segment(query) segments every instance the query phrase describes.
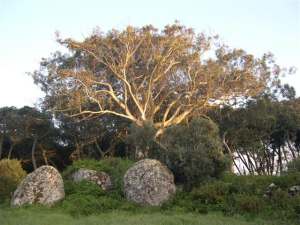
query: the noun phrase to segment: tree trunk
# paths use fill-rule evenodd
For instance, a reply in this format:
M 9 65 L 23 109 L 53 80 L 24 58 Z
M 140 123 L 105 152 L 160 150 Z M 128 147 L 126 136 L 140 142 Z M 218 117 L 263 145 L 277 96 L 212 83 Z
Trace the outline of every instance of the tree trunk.
M 96 148 L 98 151 L 100 155 L 101 159 L 103 159 L 105 155 L 105 152 L 102 150 L 97 141 L 95 141 L 95 144 Z
M 12 152 L 13 150 L 13 146 L 14 148 L 13 144 L 11 144 L 9 149 L 8 156 L 7 158 L 10 159 L 11 157 Z
M 48 160 L 46 153 L 45 149 L 44 151 L 43 149 L 42 153 L 45 164 L 45 165 L 49 165 Z
M 32 158 L 32 162 L 34 170 L 38 169 L 37 168 L 37 165 L 35 155 L 36 146 L 38 139 L 37 137 L 34 137 L 34 139 L 31 151 Z
M 235 152 L 237 153 L 239 159 L 240 159 L 244 166 L 244 175 L 245 173 L 245 167 L 247 169 L 250 174 L 251 170 L 247 162 L 242 153 L 241 154 L 237 148 Z
M 278 150 L 278 157 L 279 169 L 279 173 L 281 173 L 283 169 L 283 165 L 282 160 L 283 162 L 282 158 L 282 154 L 281 147 L 279 147 Z
M 233 154 L 231 150 L 226 141 L 225 136 L 226 135 L 224 132 L 223 139 L 223 144 L 227 150 L 232 160 L 233 164 L 236 168 L 240 176 L 241 174 L 242 176 L 242 174 L 239 167 L 238 166 L 236 162 Z M 235 169 L 231 168 L 232 172 L 234 172 L 234 170 Z
M 48 160 L 47 154 L 47 150 L 46 150 L 41 143 L 40 145 L 39 143 L 38 148 L 41 149 L 43 160 L 44 158 L 45 165 L 49 165 Z
M 289 148 L 291 152 L 293 159 L 296 159 L 295 149 L 291 146 L 293 145 L 291 144 L 289 139 L 288 138 L 287 143 Z

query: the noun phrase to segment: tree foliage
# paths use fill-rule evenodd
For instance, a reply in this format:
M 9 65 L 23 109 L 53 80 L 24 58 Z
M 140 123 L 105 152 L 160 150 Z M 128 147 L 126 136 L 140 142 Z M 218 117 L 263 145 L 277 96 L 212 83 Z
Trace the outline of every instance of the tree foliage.
M 19 109 L 12 107 L 5 107 L 0 109 L 1 114 L 0 119 L 0 129 L 1 147 L 0 156 L 9 158 L 13 157 L 23 159 L 24 164 L 32 163 L 33 168 L 37 168 L 37 163 L 48 164 L 50 159 L 56 154 L 57 148 L 56 150 L 58 139 L 58 132 L 53 123 L 51 114 L 39 111 L 37 109 L 25 106 L 25 107 Z
M 139 126 L 135 124 L 132 124 L 129 129 L 129 133 L 126 139 L 126 143 L 130 146 L 130 148 L 136 149 L 132 152 L 131 153 L 131 157 L 136 158 L 134 159 L 149 158 L 155 158 L 157 155 L 157 151 L 159 151 L 161 146 L 159 146 L 158 142 L 155 141 L 155 138 L 156 130 L 152 123 L 145 123 L 141 126 Z
M 242 108 L 224 108 L 215 111 L 212 116 L 216 120 L 220 127 L 224 145 L 227 151 L 236 162 L 235 166 L 239 173 L 248 172 L 252 174 L 278 174 L 285 170 L 286 163 L 293 159 L 299 157 L 300 151 L 300 109 L 299 98 L 289 100 L 279 101 L 269 96 L 264 96 L 257 99 L 253 99 L 249 101 Z
M 56 119 L 57 124 L 60 131 L 60 136 L 64 145 L 74 150 L 73 151 L 70 156 L 71 160 L 76 160 L 81 159 L 86 157 L 93 158 L 102 159 L 109 156 L 115 156 L 119 144 L 125 142 L 125 138 L 127 129 L 129 125 L 124 119 L 103 117 L 99 118 L 91 118 L 87 120 L 79 120 L 76 118 L 69 117 L 62 114 L 57 114 Z
M 209 36 L 202 33 L 197 35 L 191 28 L 190 29 L 177 23 L 167 26 L 161 31 L 150 25 L 138 28 L 128 26 L 124 31 L 112 30 L 106 33 L 97 32 L 82 41 L 76 41 L 71 39 L 57 40 L 70 51 L 65 55 L 56 52 L 51 58 L 42 60 L 40 70 L 34 72 L 33 76 L 36 82 L 46 94 L 45 102 L 46 107 L 82 118 L 98 117 L 104 115 L 111 115 L 124 118 L 140 126 L 146 122 L 151 122 L 157 130 L 156 136 L 160 135 L 169 126 L 178 124 L 196 114 L 202 114 L 212 105 L 231 102 L 245 97 L 257 95 L 275 83 L 282 70 L 275 63 L 272 54 L 265 54 L 262 58 L 257 58 L 241 49 L 232 49 L 221 43 L 216 36 Z
M 184 184 L 186 188 L 190 188 L 210 179 L 217 178 L 226 170 L 228 170 L 230 164 L 223 153 L 221 141 L 219 137 L 218 128 L 216 124 L 210 120 L 203 118 L 192 119 L 192 121 L 186 125 L 178 125 L 168 128 L 164 134 L 162 140 L 165 149 L 158 157 L 168 165 L 170 169 L 174 172 L 177 182 Z
M 100 159 L 111 156 L 127 156 L 127 152 L 125 146 L 125 137 L 129 124 L 124 119 L 103 117 L 86 120 L 80 120 L 60 114 L 52 114 L 29 107 L 25 107 L 18 109 L 14 107 L 2 107 L 0 111 L 0 158 L 15 158 L 20 159 L 25 169 L 29 171 L 40 165 L 49 164 L 61 168 L 65 168 L 72 161 L 89 157 L 90 158 Z

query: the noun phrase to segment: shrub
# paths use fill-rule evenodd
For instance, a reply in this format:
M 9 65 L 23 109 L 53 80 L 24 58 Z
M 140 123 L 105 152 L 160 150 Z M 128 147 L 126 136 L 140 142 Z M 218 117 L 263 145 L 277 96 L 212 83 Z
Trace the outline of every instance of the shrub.
M 105 211 L 114 209 L 125 210 L 136 210 L 136 205 L 127 201 L 124 197 L 122 188 L 123 182 L 123 177 L 128 168 L 133 165 L 133 161 L 119 158 L 107 158 L 98 161 L 89 159 L 76 161 L 63 172 L 63 176 L 65 179 L 65 187 L 66 197 L 61 206 L 64 210 L 72 215 L 87 215 L 101 213 Z M 99 171 L 103 171 L 107 173 L 111 176 L 114 186 L 113 190 L 107 191 L 103 191 L 97 184 L 87 181 L 83 181 L 76 183 L 68 180 L 69 175 L 81 168 L 85 168 Z
M 111 176 L 114 188 L 114 190 L 116 190 L 122 193 L 123 177 L 126 171 L 132 166 L 134 162 L 130 160 L 126 159 L 116 158 L 104 158 L 106 159 L 98 160 L 100 161 L 90 159 L 74 161 L 72 165 L 67 168 L 63 173 L 63 175 L 66 179 L 72 173 L 77 170 L 81 168 L 91 169 L 94 170 L 99 171 L 103 171 L 107 173 Z
M 66 196 L 70 196 L 75 194 L 78 195 L 90 195 L 96 198 L 97 198 L 106 194 L 105 193 L 97 184 L 87 181 L 75 182 L 77 183 L 70 181 L 65 181 L 64 184 L 65 192 Z
M 202 203 L 207 204 L 216 204 L 223 205 L 225 201 L 226 196 L 228 195 L 229 189 L 229 184 L 225 183 L 221 181 L 214 181 L 216 182 L 211 182 L 203 185 L 197 188 L 194 188 L 192 192 L 191 193 L 192 197 L 194 200 L 198 200 Z
M 16 189 L 17 185 L 16 183 L 9 179 L 4 177 L 0 177 L 0 203 L 2 203 L 6 200 L 10 198 L 14 190 Z
M 260 195 L 262 196 L 265 192 L 268 186 L 272 183 L 274 183 L 275 177 L 273 176 L 265 176 L 261 175 L 257 176 L 251 175 L 240 176 L 233 174 L 227 174 L 221 179 L 225 182 L 230 184 L 229 188 L 229 192 L 232 193 L 246 194 L 255 195 Z
M 285 209 L 289 207 L 291 200 L 290 196 L 289 196 L 287 191 L 284 191 L 280 189 L 276 189 L 278 190 L 274 190 L 274 192 L 272 192 L 272 194 L 269 200 L 269 201 L 273 207 L 274 208 Z
M 292 203 L 291 205 L 293 209 L 294 212 L 298 218 L 299 220 L 300 218 L 300 196 L 298 196 L 292 199 Z
M 15 160 L 4 159 L 0 160 L 0 199 L 2 199 L 9 198 L 11 193 L 16 189 L 18 185 L 26 175 L 26 173 L 23 169 L 21 165 L 20 161 L 16 160 Z
M 160 155 L 160 159 L 167 164 L 174 174 L 177 182 L 185 184 L 185 188 L 188 189 L 212 178 L 217 178 L 229 167 L 229 162 L 222 152 L 222 144 L 220 140 L 217 125 L 208 119 L 200 118 L 192 120 L 188 125 L 178 125 L 168 128 L 163 135 L 162 142 L 166 149 Z
M 100 213 L 109 210 L 121 208 L 121 206 L 125 200 L 120 197 L 115 197 L 117 196 L 115 193 L 105 192 L 97 185 L 91 182 L 86 181 L 82 181 L 77 183 L 74 183 L 70 181 L 66 181 L 65 184 L 66 199 L 62 202 L 61 207 L 67 212 L 74 216 L 79 215 L 88 215 Z
M 300 184 L 300 172 L 294 172 L 296 173 L 285 174 L 280 176 L 258 175 L 250 175 L 240 176 L 232 174 L 227 174 L 221 178 L 223 181 L 231 184 L 230 188 L 231 192 L 244 194 L 254 194 L 263 195 L 267 189 L 270 184 L 273 183 L 279 188 L 285 191 L 287 191 L 289 187 Z
M 264 204 L 262 199 L 255 195 L 251 195 L 241 194 L 235 196 L 235 205 L 237 209 L 238 212 L 243 213 L 256 213 L 256 214 L 262 210 Z
M 300 196 L 296 196 L 292 197 L 288 195 L 288 189 L 292 186 L 300 183 L 300 173 L 293 173 L 288 175 L 278 176 L 239 176 L 232 174 L 227 174 L 217 181 L 211 181 L 196 188 L 190 193 L 190 198 L 194 203 L 199 202 L 199 205 L 206 204 L 208 209 L 213 210 L 221 210 L 227 215 L 231 215 L 235 213 L 246 213 L 259 214 L 270 217 L 295 219 L 295 217 L 300 216 L 299 212 Z M 278 187 L 274 191 L 271 196 L 267 197 L 264 196 L 268 187 L 272 182 Z
M 161 208 L 164 210 L 173 210 L 175 207 L 176 211 L 190 211 L 193 209 L 193 205 L 191 196 L 189 192 L 185 192 L 181 190 L 177 190 L 174 196 L 169 200 L 163 203 L 163 204 Z
M 275 184 L 282 189 L 286 190 L 292 186 L 300 184 L 300 172 L 292 172 L 294 173 L 290 173 L 279 176 L 273 176 L 273 183 Z

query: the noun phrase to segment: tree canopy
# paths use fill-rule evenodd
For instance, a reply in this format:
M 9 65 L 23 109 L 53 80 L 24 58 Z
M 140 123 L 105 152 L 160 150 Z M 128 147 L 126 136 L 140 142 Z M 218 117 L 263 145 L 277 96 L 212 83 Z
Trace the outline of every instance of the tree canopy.
M 76 41 L 72 39 L 57 39 L 60 43 L 68 49 L 68 54 L 56 53 L 41 62 L 41 68 L 32 74 L 36 82 L 46 94 L 44 107 L 80 118 L 91 118 L 106 115 L 119 116 L 140 126 L 146 122 L 151 122 L 157 130 L 156 137 L 160 134 L 169 126 L 178 124 L 194 115 L 204 114 L 213 105 L 227 103 L 257 95 L 276 83 L 282 71 L 280 67 L 275 64 L 272 54 L 265 54 L 261 58 L 257 58 L 241 49 L 232 49 L 220 42 L 217 36 L 210 36 L 203 33 L 197 34 L 190 28 L 175 23 L 167 26 L 161 31 L 150 25 L 139 28 L 129 26 L 122 31 L 114 30 L 104 33 L 97 31 L 89 37 L 82 41 Z
M 229 107 L 214 111 L 211 116 L 219 125 L 223 139 L 224 146 L 227 152 L 231 155 L 236 168 L 239 173 L 262 174 L 278 174 L 284 171 L 287 163 L 291 160 L 294 160 L 300 156 L 300 99 L 296 98 L 282 101 L 279 101 L 269 96 L 263 96 L 259 98 L 247 101 L 243 107 L 237 108 L 229 108 Z

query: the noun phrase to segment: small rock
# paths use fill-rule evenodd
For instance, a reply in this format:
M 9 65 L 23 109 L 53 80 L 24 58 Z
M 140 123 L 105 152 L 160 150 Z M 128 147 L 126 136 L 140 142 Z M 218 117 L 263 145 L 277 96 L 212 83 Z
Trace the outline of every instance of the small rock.
M 75 182 L 79 182 L 84 180 L 92 182 L 96 184 L 104 190 L 108 190 L 111 189 L 112 185 L 112 183 L 110 177 L 107 173 L 104 172 L 100 172 L 93 170 L 81 168 L 81 169 L 78 170 L 71 175 L 71 179 Z
M 267 188 L 267 190 L 265 192 L 263 196 L 266 198 L 268 198 L 272 197 L 273 193 L 277 188 L 277 185 L 273 183 L 271 183 Z
M 41 166 L 33 172 L 27 175 L 18 187 L 14 193 L 11 202 L 11 206 L 20 206 L 26 204 L 30 204 L 37 203 L 50 206 L 54 204 L 54 203 L 63 199 L 65 195 L 64 188 L 63 180 L 60 174 L 54 167 L 50 166 Z
M 174 182 L 174 177 L 172 173 L 168 168 L 158 161 L 149 159 L 144 159 L 134 164 L 126 173 L 124 177 L 124 190 L 126 198 L 131 201 L 135 202 L 139 204 L 146 205 L 156 206 L 160 205 L 171 197 L 175 193 L 176 189 Z
M 300 194 L 300 185 L 295 185 L 297 186 L 293 186 L 289 188 L 288 192 L 290 196 L 295 196 L 299 194 Z
M 272 183 L 267 187 L 270 189 L 276 189 L 277 187 L 277 185 L 273 183 Z

